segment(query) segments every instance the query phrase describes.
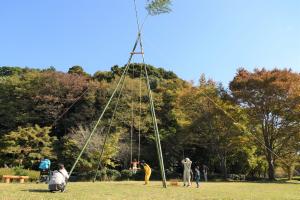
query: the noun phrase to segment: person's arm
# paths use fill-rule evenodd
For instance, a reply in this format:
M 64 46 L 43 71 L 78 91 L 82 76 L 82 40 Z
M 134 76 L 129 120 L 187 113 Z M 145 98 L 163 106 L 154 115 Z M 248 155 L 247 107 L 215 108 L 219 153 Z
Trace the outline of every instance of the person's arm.
M 67 171 L 64 169 L 60 171 L 64 174 L 62 175 L 64 175 L 65 179 L 69 179 L 69 175 Z

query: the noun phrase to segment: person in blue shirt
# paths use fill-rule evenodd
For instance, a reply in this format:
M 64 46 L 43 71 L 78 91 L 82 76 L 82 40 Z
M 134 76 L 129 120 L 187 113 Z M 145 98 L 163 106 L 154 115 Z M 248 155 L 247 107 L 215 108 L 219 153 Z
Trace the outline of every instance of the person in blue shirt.
M 42 170 L 49 170 L 51 165 L 51 161 L 49 159 L 45 158 L 43 159 L 41 159 L 41 161 L 39 165 L 39 169 Z
M 49 159 L 45 158 L 44 158 L 42 159 L 41 160 L 39 165 L 40 175 L 40 182 L 47 182 L 49 179 L 50 170 L 51 162 Z

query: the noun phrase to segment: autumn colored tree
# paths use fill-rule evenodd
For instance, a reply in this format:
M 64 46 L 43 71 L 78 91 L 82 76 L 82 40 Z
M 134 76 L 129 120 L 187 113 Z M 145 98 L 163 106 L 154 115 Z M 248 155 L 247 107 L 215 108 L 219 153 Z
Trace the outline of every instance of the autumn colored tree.
M 299 153 L 300 129 L 299 116 L 300 110 L 299 101 L 299 74 L 288 70 L 267 70 L 263 69 L 252 72 L 240 69 L 230 85 L 230 90 L 225 89 L 211 80 L 206 80 L 205 75 L 200 76 L 199 84 L 190 83 L 179 78 L 172 72 L 146 64 L 151 84 L 165 163 L 169 172 L 176 169 L 180 172 L 180 161 L 183 155 L 189 156 L 192 160 L 209 165 L 211 171 L 222 174 L 225 179 L 229 173 L 241 173 L 246 174 L 250 177 L 265 177 L 268 168 L 271 179 L 276 166 L 282 167 L 291 179 L 295 168 L 299 163 Z M 52 148 L 50 153 L 41 153 L 47 156 L 52 156 L 59 161 L 64 161 L 67 167 L 72 165 L 82 146 L 82 142 L 99 116 L 117 83 L 125 67 L 113 66 L 109 72 L 96 72 L 93 77 L 85 76 L 82 69 L 75 67 L 69 73 L 57 72 L 53 67 L 43 70 L 15 67 L 0 67 L 0 136 L 2 149 L 0 165 L 5 161 L 14 162 L 20 161 L 15 142 L 19 141 L 18 135 L 25 137 L 25 130 L 30 135 L 40 131 L 34 125 L 39 123 L 39 127 L 49 127 L 46 132 L 52 137 L 56 135 L 59 139 Z M 138 134 L 140 129 L 141 137 L 141 159 L 147 160 L 153 166 L 158 166 L 157 157 L 145 77 L 144 64 L 134 63 L 130 65 L 120 99 L 114 98 L 103 117 L 99 130 L 106 129 L 114 112 L 114 107 L 119 100 L 109 136 L 110 140 L 101 163 L 112 168 L 117 165 L 128 167 L 130 160 L 131 142 L 133 142 L 133 157 L 138 158 Z M 97 133 L 79 162 L 78 171 L 90 171 L 95 169 L 101 146 L 103 142 L 103 136 Z M 30 161 L 43 155 L 28 152 L 23 149 L 22 153 L 26 156 L 26 166 L 31 167 Z M 40 138 L 35 138 L 31 146 L 35 148 L 36 142 Z M 45 145 L 49 143 L 47 138 L 43 138 Z M 10 150 L 16 151 L 13 155 L 7 151 Z M 133 130 L 133 139 L 129 137 Z
M 230 89 L 234 98 L 239 105 L 247 110 L 252 124 L 252 132 L 258 140 L 262 142 L 263 146 L 258 143 L 257 145 L 264 150 L 266 158 L 268 162 L 268 175 L 270 180 L 275 180 L 275 172 L 276 162 L 279 158 L 275 155 L 282 156 L 283 151 L 287 145 L 286 140 L 294 140 L 296 135 L 299 133 L 299 123 L 300 117 L 299 113 L 300 97 L 300 75 L 287 69 L 281 70 L 275 69 L 269 71 L 265 69 L 255 69 L 254 72 L 250 72 L 244 69 L 239 69 L 236 75 L 230 85 Z M 255 128 L 258 124 L 259 128 Z
M 179 109 L 177 113 L 179 121 L 183 129 L 179 140 L 183 144 L 183 149 L 187 148 L 185 151 L 192 155 L 202 163 L 206 163 L 210 162 L 212 169 L 213 166 L 220 169 L 223 177 L 225 180 L 227 178 L 227 174 L 234 156 L 243 151 L 241 147 L 243 143 L 244 137 L 243 133 L 235 124 L 231 117 L 239 119 L 239 123 L 246 123 L 246 118 L 242 110 L 232 102 L 228 101 L 223 98 L 223 89 L 217 87 L 215 83 L 211 80 L 206 81 L 205 77 L 201 75 L 199 87 L 191 86 L 182 91 L 178 103 L 179 103 L 178 107 Z M 188 151 L 187 147 L 191 148 L 195 148 L 194 152 Z M 202 155 L 196 157 L 195 154 Z M 199 151 L 206 152 L 201 154 Z

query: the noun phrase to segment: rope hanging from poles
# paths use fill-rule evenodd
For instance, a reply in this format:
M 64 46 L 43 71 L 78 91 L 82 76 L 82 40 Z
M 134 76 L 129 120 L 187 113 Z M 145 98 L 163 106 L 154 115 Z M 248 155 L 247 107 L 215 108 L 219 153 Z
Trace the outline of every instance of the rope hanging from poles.
M 139 87 L 139 115 L 138 132 L 138 164 L 140 161 L 140 155 L 141 139 L 141 123 L 142 107 L 142 75 L 143 71 L 142 64 L 140 70 Z
M 141 27 L 139 23 L 137 9 L 135 0 L 134 1 L 138 31 L 137 37 L 131 52 L 135 52 L 138 44 L 139 44 L 141 51 L 141 55 L 142 55 L 145 74 L 149 98 L 150 109 L 151 113 L 154 130 L 156 143 L 156 147 L 158 155 L 159 162 L 163 185 L 164 188 L 166 188 L 166 180 L 163 160 L 159 134 L 153 99 L 152 93 L 150 85 L 149 78 L 147 70 L 147 66 L 145 64 L 143 47 L 141 37 L 141 31 L 145 21 L 143 23 Z M 107 139 L 109 133 L 111 128 L 113 119 L 114 119 L 115 111 L 117 109 L 120 96 L 121 96 L 122 89 L 124 85 L 124 81 L 129 67 L 134 54 L 135 53 L 131 53 L 129 57 L 128 61 L 118 82 L 117 85 L 109 99 L 104 108 L 94 127 L 89 135 L 86 140 L 70 171 L 69 176 L 71 176 L 78 162 L 90 141 L 101 121 L 103 117 L 111 103 L 112 99 L 113 99 L 119 89 L 120 89 L 116 106 L 115 107 L 113 115 L 110 121 L 110 124 L 107 132 L 106 133 L 104 141 L 100 155 L 98 166 L 94 179 L 94 181 L 96 180 L 98 171 L 101 165 L 101 160 Z M 141 117 L 140 117 L 139 124 L 139 147 L 140 149 L 140 129 Z M 140 107 L 141 105 L 141 82 L 140 84 Z M 140 157 L 140 150 L 139 150 L 138 157 Z M 140 116 L 141 116 L 141 106 L 140 108 Z M 133 121 L 132 123 L 132 130 L 133 128 Z M 132 160 L 132 154 L 131 157 Z M 132 107 L 133 109 L 133 104 Z
M 75 162 L 72 167 L 70 171 L 69 176 L 71 176 L 78 162 L 87 146 L 95 132 L 103 117 L 111 102 L 116 93 L 120 86 L 122 81 L 124 80 L 126 76 L 124 75 L 126 74 L 130 63 L 132 59 L 133 55 L 130 55 L 130 56 L 127 63 L 125 68 L 119 80 L 115 89 L 112 94 L 103 110 L 94 127 L 92 131 L 86 140 L 84 145 Z M 133 47 L 132 52 L 134 52 L 137 46 L 140 39 L 140 34 L 138 34 L 137 38 Z
M 125 78 L 124 78 L 118 95 L 116 104 L 113 111 L 112 117 L 111 117 L 108 129 L 104 137 L 104 139 L 102 147 L 98 161 L 98 163 L 97 167 L 93 181 L 94 182 L 96 181 L 97 175 L 101 166 L 101 161 L 104 151 L 108 137 L 110 133 L 113 121 L 115 117 L 116 112 L 119 104 L 120 98 L 122 94 L 123 89 L 125 84 L 124 84 L 126 80 L 126 76 L 127 72 L 125 74 Z
M 132 81 L 131 90 L 132 88 L 131 107 L 131 119 L 130 136 L 130 164 L 134 163 L 133 162 L 133 140 L 134 124 L 134 85 Z M 135 76 L 134 69 L 134 64 L 132 64 L 132 77 L 134 80 L 134 74 Z
M 155 136 L 157 152 L 159 160 L 160 169 L 162 178 L 163 186 L 165 189 L 167 186 L 165 172 L 161 146 L 160 139 L 159 128 L 158 130 L 157 120 L 156 116 L 155 109 L 154 105 L 152 92 L 149 79 L 147 67 L 145 63 L 144 55 L 142 55 L 144 68 L 146 79 L 147 86 L 149 99 L 150 109 L 152 117 L 152 121 L 153 123 Z M 143 47 L 141 37 L 139 38 L 141 42 L 139 42 L 141 50 L 143 51 Z

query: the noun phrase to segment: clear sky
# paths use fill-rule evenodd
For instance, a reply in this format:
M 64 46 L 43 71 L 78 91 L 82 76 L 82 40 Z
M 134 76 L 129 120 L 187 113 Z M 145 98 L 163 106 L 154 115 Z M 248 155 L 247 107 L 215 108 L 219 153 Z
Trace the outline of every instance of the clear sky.
M 197 81 L 201 73 L 205 73 L 209 77 L 226 85 L 234 76 L 237 68 L 244 67 L 250 70 L 256 67 L 265 67 L 269 69 L 275 67 L 282 68 L 287 67 L 300 72 L 300 0 L 173 0 L 173 12 L 169 14 L 148 18 L 144 28 L 144 41 L 146 62 L 158 67 L 163 67 L 174 72 L 184 79 Z M 53 66 L 58 70 L 63 71 L 74 65 L 82 65 L 87 72 L 92 74 L 98 70 L 108 70 L 115 64 L 122 65 L 126 63 L 136 35 L 136 24 L 133 4 L 133 0 L 13 0 L 0 0 L 0 66 L 24 66 L 42 68 Z M 145 17 L 144 0 L 137 0 L 141 18 Z

